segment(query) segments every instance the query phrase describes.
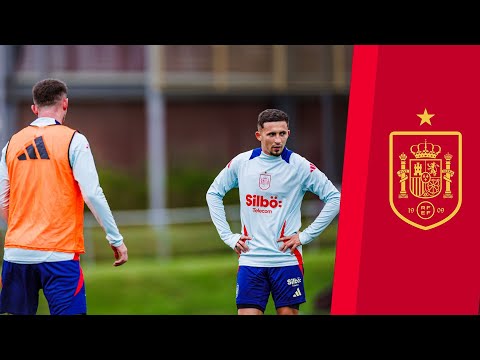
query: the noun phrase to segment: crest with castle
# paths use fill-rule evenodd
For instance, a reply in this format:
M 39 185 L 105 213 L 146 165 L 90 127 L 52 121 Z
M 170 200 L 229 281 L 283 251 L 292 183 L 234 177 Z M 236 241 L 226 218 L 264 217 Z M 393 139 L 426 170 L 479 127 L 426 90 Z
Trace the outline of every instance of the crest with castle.
M 421 198 L 430 198 L 438 196 L 442 189 L 442 180 L 445 180 L 445 191 L 443 195 L 444 198 L 453 198 L 451 187 L 452 179 L 454 172 L 451 168 L 451 161 L 454 156 L 447 152 L 443 157 L 445 160 L 445 168 L 443 168 L 443 159 L 439 156 L 442 150 L 440 145 L 429 142 L 426 138 L 423 142 L 411 145 L 409 150 L 413 156 L 409 162 L 408 170 L 406 166 L 407 155 L 403 152 L 399 155 L 400 163 L 400 169 L 397 174 L 400 178 L 400 191 L 398 195 L 400 199 L 409 197 L 406 188 L 406 181 L 409 180 L 409 192 L 416 197 Z
M 436 114 L 430 114 L 425 107 L 423 114 L 416 114 L 421 120 L 419 125 L 422 130 L 392 131 L 389 135 L 389 199 L 390 207 L 397 216 L 408 224 L 423 230 L 430 230 L 447 222 L 459 211 L 462 201 L 462 135 L 460 131 L 427 129 L 433 126 L 431 119 Z M 442 122 L 442 128 L 450 126 L 447 122 Z

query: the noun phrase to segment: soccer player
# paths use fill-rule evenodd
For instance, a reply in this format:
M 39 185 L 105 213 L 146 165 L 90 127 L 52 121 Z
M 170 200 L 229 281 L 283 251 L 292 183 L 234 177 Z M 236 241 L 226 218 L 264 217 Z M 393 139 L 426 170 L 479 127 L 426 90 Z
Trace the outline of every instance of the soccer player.
M 127 248 L 119 231 L 101 187 L 89 143 L 84 135 L 64 124 L 69 104 L 67 84 L 57 79 L 46 79 L 38 82 L 32 88 L 33 100 L 32 111 L 38 117 L 31 124 L 13 135 L 2 150 L 0 162 L 0 214 L 7 223 L 1 279 L 3 284 L 0 295 L 0 313 L 24 315 L 36 315 L 38 308 L 39 292 L 42 288 L 51 315 L 87 315 L 86 294 L 83 273 L 80 264 L 80 255 L 85 253 L 83 231 L 85 202 L 106 233 L 106 238 L 114 253 L 114 266 L 120 266 L 128 261 Z
M 221 170 L 207 191 L 206 198 L 212 220 L 221 239 L 239 255 L 239 266 L 237 274 L 236 303 L 239 315 L 263 315 L 271 293 L 277 315 L 298 315 L 300 304 L 305 302 L 304 276 L 302 246 L 311 242 L 329 225 L 339 212 L 340 200 L 340 193 L 323 172 L 303 157 L 287 148 L 286 143 L 290 134 L 288 114 L 277 109 L 266 109 L 258 115 L 256 138 L 260 141 L 261 147 L 238 154 Z M 239 188 L 242 233 L 232 233 L 226 218 L 223 197 L 233 188 Z M 307 191 L 315 194 L 324 202 L 324 206 L 314 221 L 301 232 L 301 205 L 304 195 Z

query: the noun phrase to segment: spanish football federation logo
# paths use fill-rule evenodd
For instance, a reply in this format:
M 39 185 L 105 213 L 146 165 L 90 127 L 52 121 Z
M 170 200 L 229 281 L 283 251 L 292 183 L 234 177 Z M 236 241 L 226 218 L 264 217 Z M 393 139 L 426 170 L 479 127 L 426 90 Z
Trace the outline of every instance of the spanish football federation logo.
M 409 224 L 423 230 L 428 230 L 446 223 L 459 211 L 462 201 L 462 133 L 455 131 L 395 131 L 390 133 L 389 142 L 389 199 L 391 208 L 398 217 Z M 428 114 L 425 109 L 424 115 L 418 114 L 422 119 L 421 126 L 424 122 L 431 125 L 430 118 L 434 115 Z
M 259 183 L 259 185 L 260 189 L 264 190 L 268 190 L 266 189 L 270 188 L 271 180 L 271 175 L 266 173 L 264 173 L 260 174 Z

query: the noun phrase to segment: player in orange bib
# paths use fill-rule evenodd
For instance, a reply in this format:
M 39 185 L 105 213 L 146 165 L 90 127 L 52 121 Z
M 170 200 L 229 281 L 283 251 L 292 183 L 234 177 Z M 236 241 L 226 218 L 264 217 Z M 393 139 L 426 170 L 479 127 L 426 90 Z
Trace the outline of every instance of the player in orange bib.
M 43 290 L 51 315 L 87 314 L 86 294 L 82 269 L 80 265 L 80 255 L 85 253 L 83 231 L 85 202 L 106 233 L 106 238 L 114 252 L 115 259 L 114 266 L 119 266 L 128 261 L 128 252 L 101 187 L 89 143 L 85 136 L 64 124 L 68 108 L 67 85 L 62 81 L 55 79 L 45 79 L 35 84 L 32 90 L 33 98 L 32 112 L 38 117 L 31 124 L 13 135 L 3 149 L 0 161 L 0 214 L 7 223 L 1 278 L 2 286 L 0 294 L 0 313 L 33 315 L 38 312 L 39 290 Z

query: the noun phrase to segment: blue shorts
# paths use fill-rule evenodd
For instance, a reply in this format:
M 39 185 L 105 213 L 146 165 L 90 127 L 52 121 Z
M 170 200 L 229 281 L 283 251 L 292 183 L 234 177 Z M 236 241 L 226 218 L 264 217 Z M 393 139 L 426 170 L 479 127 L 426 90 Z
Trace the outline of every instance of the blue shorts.
M 257 308 L 264 313 L 271 293 L 275 308 L 290 306 L 298 309 L 299 304 L 306 302 L 304 286 L 304 277 L 303 268 L 298 265 L 278 267 L 263 267 L 239 266 L 237 274 L 236 299 L 237 309 L 242 308 Z
M 54 262 L 47 262 L 36 264 L 19 264 L 3 261 L 1 280 L 2 284 L 0 295 L 0 313 L 6 313 L 20 315 L 35 315 L 38 309 L 39 299 L 39 292 L 42 288 L 48 304 L 51 315 L 69 315 L 86 314 L 86 297 L 83 273 L 78 259 Z

